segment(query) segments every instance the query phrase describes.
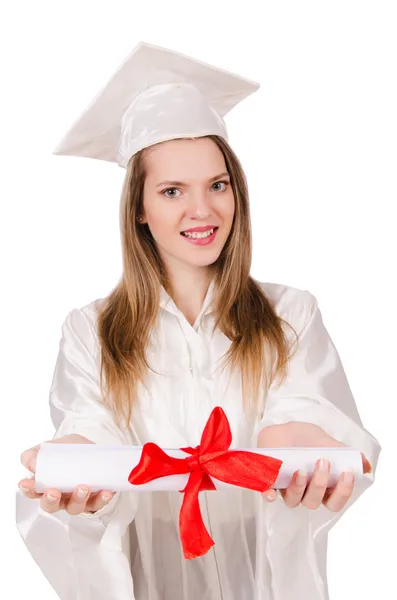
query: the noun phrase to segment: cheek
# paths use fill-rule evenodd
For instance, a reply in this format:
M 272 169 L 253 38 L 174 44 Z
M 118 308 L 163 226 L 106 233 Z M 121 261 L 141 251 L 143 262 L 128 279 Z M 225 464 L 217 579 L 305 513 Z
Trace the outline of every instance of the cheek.
M 178 216 L 177 211 L 163 210 L 158 206 L 157 209 L 146 213 L 149 228 L 154 238 L 160 241 L 166 239 L 169 235 L 174 234 L 178 229 Z
M 227 222 L 230 221 L 230 223 L 233 219 L 235 211 L 235 201 L 233 193 L 229 193 L 226 197 L 220 197 L 216 204 L 216 210 L 221 217 Z

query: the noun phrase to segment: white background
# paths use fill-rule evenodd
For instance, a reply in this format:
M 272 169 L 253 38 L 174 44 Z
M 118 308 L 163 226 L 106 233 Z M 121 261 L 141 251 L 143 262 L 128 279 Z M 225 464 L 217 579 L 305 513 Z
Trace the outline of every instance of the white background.
M 124 171 L 114 165 L 91 160 L 55 157 L 50 153 L 66 130 L 137 42 L 142 40 L 176 50 L 261 82 L 261 89 L 227 116 L 231 144 L 241 159 L 249 180 L 254 240 L 253 276 L 263 281 L 275 281 L 310 290 L 318 298 L 324 321 L 341 355 L 364 425 L 383 445 L 376 482 L 330 532 L 328 567 L 331 600 L 372 599 L 383 588 L 388 599 L 395 589 L 394 564 L 396 526 L 393 512 L 397 489 L 395 484 L 396 352 L 396 217 L 396 37 L 397 23 L 395 2 L 341 1 L 245 2 L 111 1 L 25 2 L 8 3 L 0 15 L 1 67 L 0 150 L 1 154 L 2 388 L 2 548 L 8 552 L 0 580 L 0 597 L 10 600 L 28 596 L 48 600 L 57 597 L 25 549 L 14 524 L 14 492 L 25 471 L 18 461 L 21 451 L 53 435 L 48 408 L 48 394 L 64 318 L 68 312 L 110 292 L 118 280 L 121 267 L 118 215 L 119 195 Z

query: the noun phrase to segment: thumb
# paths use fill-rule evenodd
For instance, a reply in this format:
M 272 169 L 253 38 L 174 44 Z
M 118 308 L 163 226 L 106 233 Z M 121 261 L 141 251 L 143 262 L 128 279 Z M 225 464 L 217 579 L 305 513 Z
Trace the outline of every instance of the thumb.
M 29 470 L 33 473 L 35 473 L 36 467 L 36 462 L 37 456 L 40 446 L 40 444 L 37 445 L 27 450 L 22 453 L 20 459 L 22 464 Z

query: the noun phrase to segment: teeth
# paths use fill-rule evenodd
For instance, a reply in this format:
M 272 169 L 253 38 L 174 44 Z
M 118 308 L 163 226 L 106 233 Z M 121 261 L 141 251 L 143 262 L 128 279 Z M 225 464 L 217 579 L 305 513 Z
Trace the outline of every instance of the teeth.
M 184 235 L 187 237 L 195 239 L 202 239 L 208 237 L 213 233 L 214 229 L 213 227 L 212 229 L 208 230 L 205 232 L 183 232 L 183 236 Z

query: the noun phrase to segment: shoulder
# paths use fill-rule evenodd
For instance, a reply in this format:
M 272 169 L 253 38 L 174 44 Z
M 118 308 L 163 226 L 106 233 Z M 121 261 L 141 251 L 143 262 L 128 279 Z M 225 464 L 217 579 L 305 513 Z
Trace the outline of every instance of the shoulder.
M 72 308 L 66 317 L 66 321 L 72 324 L 73 323 L 77 325 L 83 322 L 87 322 L 96 329 L 99 312 L 104 300 L 103 298 L 98 298 L 86 304 L 76 307 Z
M 65 317 L 62 327 L 62 333 L 64 338 L 71 338 L 75 343 L 79 342 L 87 347 L 92 353 L 96 353 L 98 349 L 98 332 L 97 325 L 99 310 L 104 300 L 105 299 L 99 298 L 79 307 L 72 308 Z
M 269 300 L 278 316 L 285 320 L 297 330 L 302 330 L 310 320 L 318 307 L 318 303 L 316 297 L 309 290 L 303 289 L 280 283 L 268 282 L 263 282 L 255 280 L 265 294 L 267 299 Z

